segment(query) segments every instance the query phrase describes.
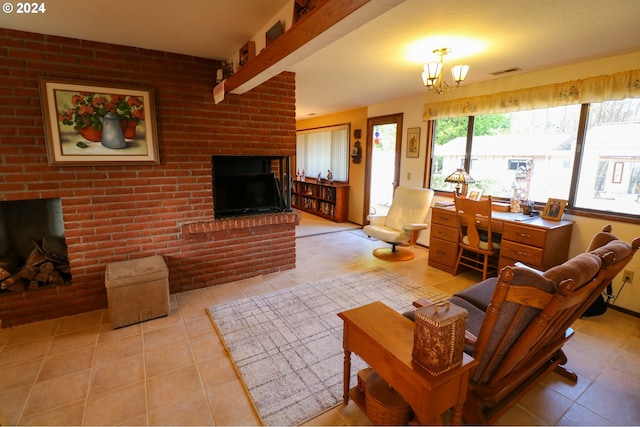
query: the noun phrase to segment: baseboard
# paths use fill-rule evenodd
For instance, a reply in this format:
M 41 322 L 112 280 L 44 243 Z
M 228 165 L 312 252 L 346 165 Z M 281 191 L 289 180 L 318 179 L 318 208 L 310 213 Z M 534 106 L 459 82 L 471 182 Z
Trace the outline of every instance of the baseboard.
M 607 303 L 607 307 L 626 314 L 636 317 L 640 318 L 640 313 L 621 307 Z

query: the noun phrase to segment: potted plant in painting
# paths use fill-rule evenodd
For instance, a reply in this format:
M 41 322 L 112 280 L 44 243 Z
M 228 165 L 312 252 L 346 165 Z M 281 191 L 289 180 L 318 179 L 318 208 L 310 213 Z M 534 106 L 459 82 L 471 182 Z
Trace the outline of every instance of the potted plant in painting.
M 121 95 L 103 95 L 94 93 L 80 92 L 70 97 L 71 106 L 58 114 L 58 119 L 62 124 L 71 126 L 86 140 L 100 143 L 102 135 L 102 123 L 100 118 L 111 112 L 117 115 L 120 119 L 121 125 L 125 138 L 134 140 L 137 124 L 144 119 L 144 109 L 141 97 Z
M 144 120 L 144 108 L 141 98 L 134 96 L 112 95 L 111 100 L 115 107 L 114 113 L 117 114 L 120 119 L 123 132 L 126 139 L 135 139 L 137 126 L 140 121 Z

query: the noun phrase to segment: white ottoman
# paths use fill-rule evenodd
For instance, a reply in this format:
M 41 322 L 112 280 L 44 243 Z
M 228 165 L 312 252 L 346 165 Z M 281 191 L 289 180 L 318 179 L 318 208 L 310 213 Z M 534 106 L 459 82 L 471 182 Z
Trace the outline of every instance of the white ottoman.
M 169 293 L 168 270 L 162 256 L 157 255 L 145 258 L 111 263 L 106 266 L 105 281 L 107 292 L 109 312 L 112 328 L 117 328 L 168 315 L 169 311 Z

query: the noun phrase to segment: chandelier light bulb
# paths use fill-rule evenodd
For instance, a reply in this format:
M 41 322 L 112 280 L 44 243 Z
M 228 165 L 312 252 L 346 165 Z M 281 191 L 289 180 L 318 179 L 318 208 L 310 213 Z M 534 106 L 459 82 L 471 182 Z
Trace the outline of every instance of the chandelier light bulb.
M 469 70 L 469 66 L 467 65 L 457 65 L 453 67 L 452 67 L 451 71 L 454 81 L 459 84 L 461 82 L 465 79 L 467 74 Z

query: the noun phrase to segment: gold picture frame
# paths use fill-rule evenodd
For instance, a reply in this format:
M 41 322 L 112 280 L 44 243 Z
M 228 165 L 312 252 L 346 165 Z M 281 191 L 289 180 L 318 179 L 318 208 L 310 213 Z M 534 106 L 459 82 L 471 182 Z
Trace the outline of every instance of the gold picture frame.
M 49 165 L 107 165 L 136 164 L 150 165 L 159 163 L 154 97 L 153 88 L 113 84 L 108 84 L 60 79 L 40 78 L 40 89 Z
M 483 191 L 482 189 L 472 188 L 474 189 L 469 189 L 467 196 L 467 199 L 469 199 L 477 201 L 481 200 L 482 195 Z
M 543 211 L 541 215 L 542 218 L 555 221 L 560 221 L 562 217 L 568 200 L 549 198 Z
M 407 137 L 406 158 L 419 158 L 420 142 L 420 130 L 419 126 L 414 128 L 407 128 Z

